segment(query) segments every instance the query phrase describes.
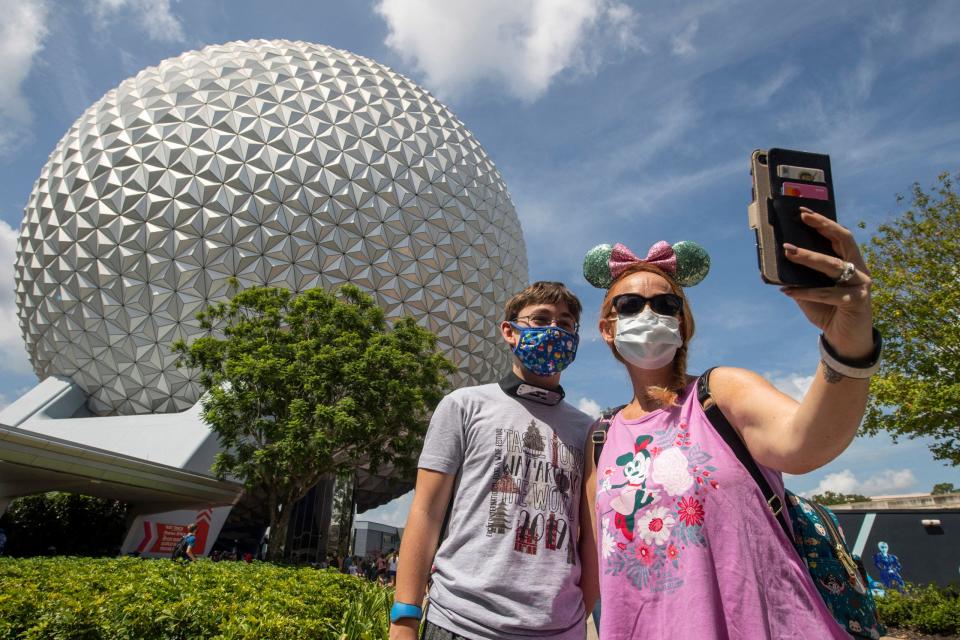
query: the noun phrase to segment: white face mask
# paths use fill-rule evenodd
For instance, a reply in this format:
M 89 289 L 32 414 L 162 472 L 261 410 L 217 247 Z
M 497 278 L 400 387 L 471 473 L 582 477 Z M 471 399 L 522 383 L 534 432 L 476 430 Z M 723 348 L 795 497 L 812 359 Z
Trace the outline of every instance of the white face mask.
M 618 316 L 614 344 L 619 354 L 629 363 L 642 369 L 658 369 L 671 362 L 683 342 L 680 332 L 680 320 L 676 317 L 655 314 L 648 305 L 641 313 L 629 316 Z

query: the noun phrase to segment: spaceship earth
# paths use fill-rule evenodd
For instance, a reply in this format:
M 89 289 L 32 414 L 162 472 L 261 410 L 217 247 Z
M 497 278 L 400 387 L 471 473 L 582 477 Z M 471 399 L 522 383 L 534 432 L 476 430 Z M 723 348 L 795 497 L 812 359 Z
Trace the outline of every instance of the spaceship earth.
M 520 223 L 501 176 L 475 138 L 445 106 L 408 79 L 367 58 L 326 46 L 302 42 L 260 40 L 212 46 L 164 61 L 121 83 L 86 111 L 69 130 L 51 154 L 30 194 L 19 236 L 16 266 L 16 294 L 20 326 L 33 367 L 41 378 L 56 374 L 69 377 L 89 394 L 89 410 L 100 415 L 179 411 L 195 404 L 201 390 L 186 370 L 176 368 L 171 342 L 204 334 L 195 317 L 207 304 L 228 298 L 231 277 L 243 288 L 258 285 L 280 286 L 295 291 L 353 283 L 372 294 L 390 319 L 409 314 L 438 336 L 440 349 L 458 366 L 455 385 L 491 381 L 510 366 L 496 329 L 506 300 L 527 284 L 527 261 Z

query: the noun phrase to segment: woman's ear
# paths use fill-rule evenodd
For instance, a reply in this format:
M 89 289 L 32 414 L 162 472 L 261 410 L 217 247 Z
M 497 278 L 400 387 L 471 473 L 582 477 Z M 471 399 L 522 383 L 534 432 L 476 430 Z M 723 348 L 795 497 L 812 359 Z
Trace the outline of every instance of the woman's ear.
M 616 328 L 616 317 L 612 318 L 602 318 L 599 323 L 599 328 L 602 339 L 610 346 L 614 343 Z

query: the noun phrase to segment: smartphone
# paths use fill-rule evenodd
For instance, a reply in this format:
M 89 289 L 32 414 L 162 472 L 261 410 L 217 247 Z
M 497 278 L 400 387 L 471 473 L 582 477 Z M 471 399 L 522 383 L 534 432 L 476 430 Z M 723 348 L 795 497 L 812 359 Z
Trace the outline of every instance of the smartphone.
M 770 284 L 813 287 L 832 286 L 834 281 L 823 273 L 791 262 L 785 256 L 783 244 L 787 243 L 836 257 L 829 240 L 807 225 L 800 219 L 800 207 L 804 206 L 831 219 L 836 221 L 836 208 L 829 155 L 774 148 L 767 150 L 756 149 L 751 155 L 752 197 L 748 210 L 749 227 L 754 230 L 759 268 L 763 281 Z

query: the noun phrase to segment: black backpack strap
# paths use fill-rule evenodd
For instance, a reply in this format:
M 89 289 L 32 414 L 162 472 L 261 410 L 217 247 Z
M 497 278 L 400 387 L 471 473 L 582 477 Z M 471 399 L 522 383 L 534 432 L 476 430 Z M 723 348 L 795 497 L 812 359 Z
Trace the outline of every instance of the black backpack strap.
M 792 540 L 792 534 L 786 522 L 783 500 L 770 486 L 740 436 L 727 419 L 711 395 L 709 387 L 709 377 L 714 368 L 710 368 L 701 375 L 697 384 L 697 393 L 699 402 L 704 412 L 716 431 L 724 440 L 753 479 L 761 491 L 768 506 L 787 536 L 788 540 Z
M 593 445 L 593 456 L 595 467 L 599 464 L 600 455 L 607 438 L 607 433 L 614 417 L 627 405 L 621 405 L 614 408 L 609 408 L 603 411 L 600 417 L 591 427 L 591 438 Z

